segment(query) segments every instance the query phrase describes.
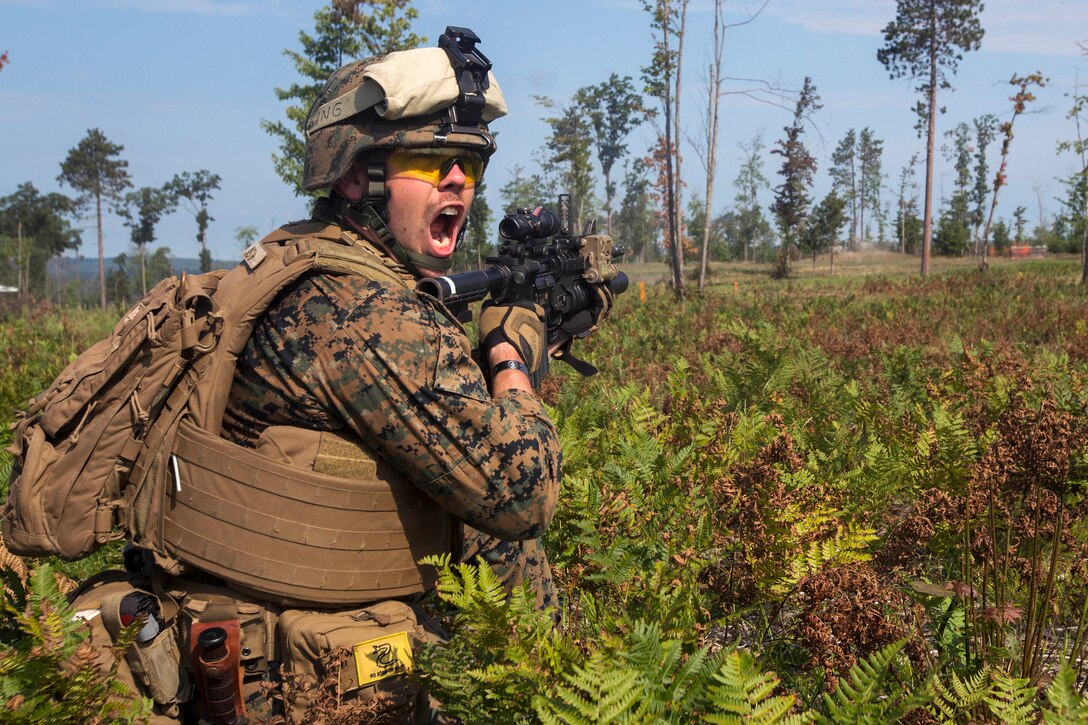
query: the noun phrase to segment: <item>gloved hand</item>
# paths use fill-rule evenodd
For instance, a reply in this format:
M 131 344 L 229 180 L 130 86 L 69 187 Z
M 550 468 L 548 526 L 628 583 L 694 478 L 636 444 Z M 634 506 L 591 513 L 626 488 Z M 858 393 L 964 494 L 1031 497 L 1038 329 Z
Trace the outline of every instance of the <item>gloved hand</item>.
M 526 302 L 519 302 L 511 304 L 496 304 L 489 301 L 484 303 L 479 322 L 481 347 L 486 360 L 487 351 L 500 342 L 509 343 L 515 348 L 530 371 L 530 380 L 534 387 L 539 385 L 546 373 L 547 353 L 545 322 L 545 312 L 542 306 Z

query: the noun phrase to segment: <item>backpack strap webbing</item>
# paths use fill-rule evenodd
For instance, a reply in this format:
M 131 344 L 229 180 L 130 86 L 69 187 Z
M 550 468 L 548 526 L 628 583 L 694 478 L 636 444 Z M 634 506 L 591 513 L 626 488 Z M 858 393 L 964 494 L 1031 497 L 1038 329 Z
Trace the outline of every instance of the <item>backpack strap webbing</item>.
M 214 297 L 216 322 L 221 332 L 213 350 L 196 358 L 167 397 L 160 413 L 148 429 L 126 491 L 128 531 L 149 533 L 146 525 L 161 520 L 162 501 L 153 494 L 154 485 L 146 485 L 148 474 L 156 468 L 156 461 L 170 455 L 182 416 L 190 418 L 196 427 L 214 435 L 219 435 L 238 357 L 252 334 L 253 327 L 279 294 L 306 274 L 315 271 L 337 274 L 356 274 L 394 287 L 411 288 L 415 285 L 404 269 L 384 256 L 368 241 L 338 226 L 317 221 L 285 225 L 246 250 L 245 261 L 225 273 L 217 281 Z M 159 564 L 170 570 L 169 562 L 160 560 Z M 150 540 L 148 549 L 159 550 Z

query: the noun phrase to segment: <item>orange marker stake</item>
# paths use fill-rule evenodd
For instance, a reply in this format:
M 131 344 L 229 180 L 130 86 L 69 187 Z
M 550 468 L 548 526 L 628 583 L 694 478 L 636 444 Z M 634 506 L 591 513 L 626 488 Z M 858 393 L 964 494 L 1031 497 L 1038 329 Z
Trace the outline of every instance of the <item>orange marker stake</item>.
M 645 302 L 645 282 L 640 280 L 639 284 L 640 298 L 640 302 L 643 303 Z

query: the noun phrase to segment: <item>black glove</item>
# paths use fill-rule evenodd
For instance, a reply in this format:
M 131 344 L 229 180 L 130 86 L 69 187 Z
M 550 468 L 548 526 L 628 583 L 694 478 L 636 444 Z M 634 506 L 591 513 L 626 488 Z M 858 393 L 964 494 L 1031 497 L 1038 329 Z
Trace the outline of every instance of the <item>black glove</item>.
M 489 301 L 484 303 L 479 322 L 481 348 L 486 360 L 487 352 L 495 345 L 502 342 L 509 343 L 516 349 L 529 370 L 530 383 L 535 387 L 539 386 L 547 372 L 547 346 L 545 332 L 545 312 L 543 307 L 527 302 L 518 302 L 510 304 L 497 304 Z

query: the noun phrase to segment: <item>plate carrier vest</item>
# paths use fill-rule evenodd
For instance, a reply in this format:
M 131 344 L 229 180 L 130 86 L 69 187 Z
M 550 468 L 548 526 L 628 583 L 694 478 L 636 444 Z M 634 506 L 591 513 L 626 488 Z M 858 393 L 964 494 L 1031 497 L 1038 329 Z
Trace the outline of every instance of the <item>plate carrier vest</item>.
M 256 323 L 280 293 L 307 273 L 356 274 L 388 285 L 409 288 L 412 282 L 388 266 L 378 251 L 352 233 L 320 221 L 283 226 L 246 250 L 243 263 L 230 270 L 170 279 L 190 316 L 180 331 L 182 349 L 197 351 L 150 403 L 151 415 L 142 413 L 138 390 L 116 405 L 137 409 L 147 426 L 120 425 L 127 438 L 102 491 L 78 491 L 86 476 L 67 482 L 68 492 L 49 492 L 49 465 L 34 462 L 51 399 L 66 389 L 65 372 L 48 392 L 35 399 L 17 427 L 11 490 L 4 512 L 4 540 L 12 551 L 29 555 L 57 554 L 76 559 L 110 539 L 127 535 L 135 545 L 150 551 L 158 565 L 174 575 L 191 566 L 223 578 L 232 588 L 282 605 L 332 607 L 412 595 L 434 587 L 434 569 L 416 564 L 422 556 L 451 551 L 454 525 L 450 515 L 375 455 L 366 443 L 337 434 L 283 426 L 265 429 L 253 450 L 221 438 L 222 422 L 238 359 Z M 81 435 L 109 436 L 108 422 L 95 427 L 92 404 L 86 407 L 75 433 L 47 450 L 58 461 Z M 117 326 L 148 309 L 157 287 Z M 88 531 L 68 532 L 73 524 Z M 448 315 L 439 302 L 426 298 Z M 72 533 L 84 538 L 73 544 Z

